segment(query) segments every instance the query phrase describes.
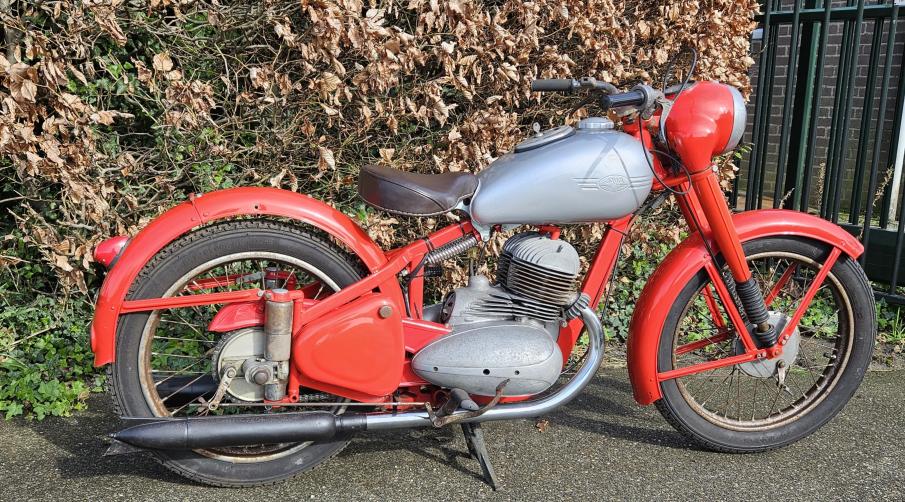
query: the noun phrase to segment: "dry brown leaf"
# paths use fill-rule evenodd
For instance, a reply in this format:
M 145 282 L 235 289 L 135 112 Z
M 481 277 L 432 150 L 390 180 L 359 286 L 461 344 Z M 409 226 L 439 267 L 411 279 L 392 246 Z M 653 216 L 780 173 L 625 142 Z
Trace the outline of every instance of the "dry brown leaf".
M 335 169 L 336 165 L 333 151 L 325 147 L 319 146 L 318 149 L 320 158 L 319 156 L 318 168 L 321 172 L 329 169 Z
M 155 70 L 162 73 L 170 72 L 173 68 L 173 62 L 168 52 L 162 52 L 154 55 L 152 59 L 154 71 Z
M 33 103 L 36 101 L 37 93 L 37 85 L 33 81 L 29 80 L 23 80 L 19 89 L 19 95 L 23 100 L 29 101 Z
M 693 43 L 701 53 L 697 77 L 736 83 L 748 92 L 749 36 L 758 2 L 747 0 L 671 3 L 614 3 L 608 0 L 542 0 L 495 3 L 429 0 L 365 3 L 355 0 L 300 0 L 300 21 L 286 16 L 289 3 L 271 2 L 251 11 L 242 3 L 153 0 L 146 4 L 109 0 L 59 0 L 43 11 L 57 21 L 24 28 L 28 36 L 0 58 L 0 152 L 24 179 L 24 187 L 62 187 L 59 215 L 74 227 L 54 226 L 18 207 L 12 208 L 24 234 L 31 235 L 64 286 L 82 289 L 91 240 L 113 233 L 133 233 L 154 215 L 181 199 L 182 187 L 217 188 L 221 184 L 273 184 L 339 201 L 352 200 L 357 165 L 376 160 L 419 171 L 477 171 L 512 148 L 536 120 L 547 126 L 560 122 L 561 103 L 538 98 L 527 90 L 531 78 L 591 75 L 624 87 L 640 80 L 658 81 L 663 64 L 684 43 Z M 395 220 L 373 212 L 368 227 L 387 247 L 429 232 L 437 222 Z M 110 75 L 108 63 L 130 63 L 135 69 L 119 75 L 124 99 L 94 101 L 65 86 L 70 78 L 85 85 Z M 98 59 L 90 42 L 106 35 L 118 43 L 152 32 L 161 44 L 156 55 L 135 47 L 124 60 L 113 51 Z M 115 137 L 108 127 L 135 110 L 155 111 L 135 122 L 135 135 Z M 238 166 L 217 179 L 194 166 Z M 100 143 L 119 143 L 130 153 L 107 156 Z M 669 241 L 680 238 L 678 230 L 661 230 L 656 237 Z M 241 30 L 248 43 L 232 44 L 229 30 Z M 733 177 L 735 165 L 720 165 L 724 181 Z M 465 279 L 461 271 L 451 271 L 448 284 Z M 71 271 L 58 264 L 54 255 L 63 256 Z M 51 247 L 69 240 L 65 253 Z M 587 239 L 599 238 L 599 229 L 590 229 Z M 219 36 L 201 37 L 210 28 Z

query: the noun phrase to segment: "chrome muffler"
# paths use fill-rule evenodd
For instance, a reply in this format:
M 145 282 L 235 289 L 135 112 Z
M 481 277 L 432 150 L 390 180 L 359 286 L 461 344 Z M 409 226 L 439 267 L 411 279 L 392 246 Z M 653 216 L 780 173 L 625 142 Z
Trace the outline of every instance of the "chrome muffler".
M 351 414 L 336 415 L 326 411 L 313 412 L 186 418 L 163 418 L 131 419 L 140 423 L 124 429 L 112 435 L 113 444 L 106 454 L 126 453 L 140 449 L 179 450 L 329 440 L 343 434 L 364 431 L 380 431 L 434 426 L 430 414 L 425 411 L 395 413 Z M 568 403 L 583 390 L 596 374 L 603 359 L 603 330 L 595 312 L 590 308 L 583 308 L 581 315 L 589 334 L 588 352 L 584 363 L 571 380 L 554 393 L 539 400 L 497 405 L 478 415 L 454 421 L 458 423 L 474 423 L 535 417 L 549 413 Z M 459 410 L 448 416 L 469 415 L 469 410 Z

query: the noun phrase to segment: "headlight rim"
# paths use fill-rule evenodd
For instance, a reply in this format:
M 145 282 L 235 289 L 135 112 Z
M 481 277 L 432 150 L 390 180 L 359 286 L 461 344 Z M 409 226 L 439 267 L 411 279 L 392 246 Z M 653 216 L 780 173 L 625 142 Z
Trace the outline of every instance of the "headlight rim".
M 744 134 L 747 121 L 747 110 L 745 100 L 738 89 L 730 85 L 726 85 L 732 95 L 733 101 L 733 128 L 726 145 L 720 154 L 723 154 L 733 150 L 740 144 Z

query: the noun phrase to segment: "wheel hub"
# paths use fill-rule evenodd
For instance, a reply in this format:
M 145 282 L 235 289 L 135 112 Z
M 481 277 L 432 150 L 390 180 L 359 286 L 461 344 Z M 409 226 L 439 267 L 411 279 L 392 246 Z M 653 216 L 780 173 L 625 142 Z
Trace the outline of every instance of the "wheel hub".
M 212 365 L 215 380 L 220 381 L 220 376 L 227 367 L 235 367 L 238 372 L 237 377 L 232 380 L 227 389 L 227 393 L 238 400 L 249 402 L 259 402 L 264 400 L 264 387 L 248 380 L 244 377 L 243 364 L 250 360 L 264 360 L 266 344 L 266 337 L 262 327 L 253 327 L 236 330 L 228 333 L 222 337 L 213 354 Z
M 759 359 L 737 365 L 740 370 L 751 377 L 766 379 L 775 376 L 780 368 L 790 368 L 796 359 L 799 351 L 800 334 L 797 326 L 783 347 L 783 351 L 779 356 L 772 359 Z M 787 315 L 770 310 L 768 322 L 776 327 L 777 333 L 781 333 L 790 319 Z M 740 338 L 735 340 L 734 348 L 736 355 L 745 353 L 745 348 Z

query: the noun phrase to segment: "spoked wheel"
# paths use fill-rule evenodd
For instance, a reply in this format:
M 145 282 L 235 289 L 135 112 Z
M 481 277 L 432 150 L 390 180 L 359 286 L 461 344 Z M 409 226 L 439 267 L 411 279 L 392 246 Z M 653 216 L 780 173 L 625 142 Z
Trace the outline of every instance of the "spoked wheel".
M 146 266 L 130 290 L 129 299 L 156 298 L 259 288 L 305 289 L 306 298 L 321 299 L 362 278 L 357 263 L 342 250 L 322 239 L 288 224 L 259 220 L 238 220 L 211 225 L 182 237 L 158 253 Z M 212 398 L 224 366 L 230 361 L 263 354 L 263 331 L 261 327 L 246 327 L 226 333 L 212 333 L 206 329 L 221 306 L 215 305 L 130 314 L 122 317 L 117 332 L 117 358 L 112 370 L 112 388 L 119 411 L 123 416 L 142 417 L 194 416 L 208 413 L 203 404 Z M 275 482 L 311 468 L 337 454 L 349 441 L 342 439 L 334 441 L 285 444 L 265 444 L 247 447 L 155 453 L 166 466 L 183 475 L 208 484 L 224 486 L 247 486 Z M 240 376 L 232 381 L 217 413 L 281 413 L 264 405 L 262 387 L 247 382 Z M 302 400 L 335 404 L 317 408 L 343 414 L 345 401 L 337 396 L 309 391 Z
M 872 291 L 859 263 L 842 255 L 826 277 L 779 358 L 718 368 L 661 382 L 663 398 L 657 402 L 658 409 L 677 429 L 707 448 L 730 452 L 752 452 L 772 449 L 798 440 L 814 432 L 843 408 L 858 387 L 871 360 L 876 327 L 876 316 Z M 662 372 L 734 356 L 745 351 L 706 271 L 702 270 L 683 290 L 674 303 L 661 337 L 657 368 Z M 772 237 L 746 242 L 744 248 L 752 272 L 767 300 L 771 322 L 783 324 L 791 318 L 830 252 L 829 248 L 817 242 L 794 238 Z

